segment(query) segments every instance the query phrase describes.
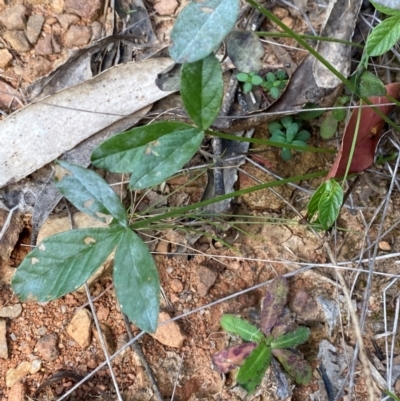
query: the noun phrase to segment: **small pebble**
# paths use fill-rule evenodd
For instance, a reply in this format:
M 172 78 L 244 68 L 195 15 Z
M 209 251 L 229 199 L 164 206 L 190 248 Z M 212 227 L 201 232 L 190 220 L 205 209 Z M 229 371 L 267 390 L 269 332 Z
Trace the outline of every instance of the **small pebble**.
M 177 279 L 172 279 L 174 280 L 171 280 L 170 286 L 172 290 L 173 291 L 177 293 L 181 292 L 183 289 L 183 285 L 181 281 Z
M 391 251 L 391 247 L 389 243 L 386 241 L 380 241 L 379 244 L 379 249 L 383 251 Z

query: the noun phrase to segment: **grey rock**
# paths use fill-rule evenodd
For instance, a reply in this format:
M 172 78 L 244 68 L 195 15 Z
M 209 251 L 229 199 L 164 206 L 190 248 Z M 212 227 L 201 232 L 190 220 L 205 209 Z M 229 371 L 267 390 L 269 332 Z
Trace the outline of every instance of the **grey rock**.
M 83 46 L 90 42 L 91 36 L 91 29 L 88 27 L 84 26 L 72 25 L 69 29 L 65 35 L 65 42 L 66 46 L 70 48 L 73 47 Z
M 35 44 L 37 41 L 42 29 L 45 19 L 43 15 L 33 15 L 29 17 L 27 25 L 27 30 L 26 32 L 28 40 L 31 44 Z
M 84 1 L 80 0 L 65 0 L 64 8 L 66 12 L 75 14 L 79 16 L 84 19 L 87 19 L 92 21 L 98 18 L 102 14 L 104 5 L 104 0 L 88 0 Z
M 40 40 L 37 44 L 35 48 L 36 53 L 39 55 L 46 55 L 57 54 L 61 52 L 61 47 L 56 38 L 52 34 L 48 34 L 45 38 Z
M 2 13 L 0 15 L 0 23 L 4 26 L 9 30 L 24 30 L 26 25 L 26 16 L 27 10 L 23 5 L 19 4 L 12 7 L 8 8 Z
M 30 46 L 28 41 L 23 31 L 5 31 L 3 35 L 3 39 L 4 39 L 9 43 L 12 48 L 18 52 L 22 53 L 27 52 L 30 50 Z
M 8 318 L 12 319 L 17 317 L 21 314 L 22 310 L 22 307 L 20 303 L 16 304 L 0 308 L 0 317 L 3 318 Z
M 55 334 L 50 334 L 44 336 L 40 338 L 36 344 L 35 349 L 44 360 L 51 361 L 55 360 L 59 356 L 58 341 L 58 336 Z
M 72 24 L 76 24 L 81 19 L 77 16 L 72 14 L 61 14 L 56 16 L 57 19 L 63 29 L 67 30 Z
M 2 319 L 0 319 L 0 358 L 7 359 L 8 359 L 8 349 L 6 337 L 6 321 Z

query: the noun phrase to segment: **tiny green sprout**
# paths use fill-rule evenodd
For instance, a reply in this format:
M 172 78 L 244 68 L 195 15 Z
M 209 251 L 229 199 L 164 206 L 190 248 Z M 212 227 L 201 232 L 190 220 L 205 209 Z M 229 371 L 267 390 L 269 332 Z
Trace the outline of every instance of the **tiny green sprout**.
M 236 378 L 238 384 L 242 386 L 248 393 L 253 393 L 261 382 L 273 358 L 277 359 L 288 374 L 299 384 L 306 384 L 311 380 L 312 374 L 311 368 L 307 361 L 294 348 L 306 342 L 310 334 L 309 328 L 301 326 L 291 331 L 281 318 L 287 300 L 288 284 L 284 278 L 277 278 L 267 285 L 260 322 L 260 327 L 256 327 L 245 320 L 235 316 L 227 314 L 221 318 L 221 325 L 225 330 L 242 338 L 245 342 L 223 350 L 213 355 L 214 369 L 223 374 L 239 367 Z M 280 331 L 273 332 L 275 326 L 280 327 Z
M 269 95 L 274 99 L 278 99 L 280 96 L 282 91 L 285 87 L 288 81 L 286 72 L 282 68 L 275 73 L 269 71 L 265 77 L 265 79 L 261 85 L 264 90 L 269 92 Z
M 243 87 L 243 91 L 244 93 L 248 93 L 252 90 L 253 86 L 257 86 L 262 84 L 263 83 L 263 79 L 255 72 L 252 72 L 248 73 L 238 73 L 236 77 L 237 78 L 239 82 L 243 82 L 244 83 Z
M 304 130 L 299 131 L 301 127 L 301 123 L 299 120 L 295 120 L 292 116 L 286 116 L 278 122 L 274 122 L 270 123 L 268 127 L 271 135 L 270 141 L 274 142 L 281 143 L 303 147 L 307 146 L 307 142 L 311 135 L 308 131 Z M 282 158 L 287 161 L 291 159 L 291 148 L 282 148 L 281 155 Z

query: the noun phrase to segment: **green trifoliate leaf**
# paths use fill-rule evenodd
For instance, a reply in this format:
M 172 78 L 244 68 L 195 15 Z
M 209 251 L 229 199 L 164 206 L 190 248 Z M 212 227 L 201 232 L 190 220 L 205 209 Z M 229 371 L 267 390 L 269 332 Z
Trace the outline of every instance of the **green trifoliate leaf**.
M 32 251 L 26 257 L 18 268 L 12 279 L 12 288 L 21 300 L 44 302 L 58 298 L 68 293 L 75 291 L 86 282 L 95 271 L 102 265 L 118 243 L 125 229 L 117 226 L 110 228 L 92 228 L 73 230 L 57 234 L 47 238 L 43 241 Z
M 110 187 L 108 183 L 94 171 L 60 160 L 56 166 L 56 185 L 60 192 L 78 209 L 96 219 L 108 224 L 115 218 L 121 226 L 127 227 L 127 214 L 121 202 L 116 194 Z
M 222 103 L 223 93 L 223 79 L 221 66 L 217 58 L 212 54 L 207 57 L 194 63 L 184 63 L 181 70 L 181 82 L 180 86 L 181 90 L 182 101 L 187 112 L 197 126 L 204 130 L 210 127 L 218 115 Z
M 221 325 L 225 330 L 238 335 L 245 341 L 254 341 L 258 342 L 263 340 L 264 336 L 260 330 L 245 320 L 242 319 L 233 315 L 228 314 L 221 317 Z
M 92 154 L 91 160 L 94 165 L 112 172 L 131 173 L 130 185 L 131 189 L 141 189 L 153 186 L 162 182 L 173 174 L 189 161 L 198 149 L 204 136 L 204 132 L 198 128 L 180 122 L 160 122 L 136 128 L 114 136 L 102 143 Z
M 234 27 L 238 16 L 240 3 L 239 0 L 206 0 L 201 2 L 191 2 L 181 11 L 175 23 L 171 33 L 171 39 L 170 54 L 173 60 L 177 63 L 190 63 L 195 62 L 204 58 L 211 54 L 219 46 L 225 38 Z
M 147 246 L 133 231 L 128 228 L 124 231 L 121 239 L 116 251 L 114 262 L 113 277 L 115 290 L 121 309 L 136 326 L 147 332 L 154 332 L 157 328 L 159 309 L 159 287 L 160 285 L 156 266 Z

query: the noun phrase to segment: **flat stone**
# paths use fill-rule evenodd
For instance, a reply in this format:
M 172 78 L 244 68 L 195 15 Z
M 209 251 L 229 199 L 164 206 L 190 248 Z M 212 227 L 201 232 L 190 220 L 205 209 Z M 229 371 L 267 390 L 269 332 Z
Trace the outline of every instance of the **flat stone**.
M 111 329 L 108 325 L 104 323 L 100 323 L 100 327 L 105 344 L 109 355 L 113 355 L 116 350 L 116 340 L 114 335 Z M 94 326 L 93 331 L 94 335 L 99 345 L 99 347 L 101 347 L 101 343 L 100 341 L 99 334 L 96 328 Z
M 30 372 L 31 366 L 31 362 L 27 361 L 22 361 L 16 368 L 10 369 L 7 371 L 6 376 L 6 386 L 10 388 L 11 387 L 16 383 L 26 377 Z
M 0 308 L 0 317 L 3 318 L 8 318 L 13 319 L 17 317 L 21 314 L 22 310 L 22 306 L 19 302 L 18 304 L 16 304 Z
M 174 321 L 160 327 L 158 327 L 155 333 L 149 333 L 152 337 L 164 345 L 171 347 L 177 348 L 181 348 L 183 342 L 187 337 L 182 333 L 178 323 Z M 159 315 L 159 324 L 172 318 L 169 314 L 165 312 L 161 312 Z
M 10 65 L 13 59 L 13 57 L 11 53 L 10 53 L 8 49 L 0 49 L 0 68 L 5 69 Z
M 8 401 L 24 401 L 26 393 L 26 389 L 25 384 L 21 382 L 16 382 L 11 388 L 8 392 Z
M 24 30 L 26 23 L 26 15 L 27 11 L 24 5 L 19 4 L 12 7 L 7 8 L 5 11 L 0 14 L 0 23 L 8 29 L 11 30 Z
M 57 15 L 56 17 L 62 28 L 66 30 L 71 26 L 69 25 L 76 24 L 78 21 L 79 23 L 80 18 L 77 16 L 73 14 L 60 14 L 62 15 Z
M 94 21 L 91 25 L 92 33 L 92 40 L 97 40 L 101 39 L 104 35 L 104 33 L 103 24 L 98 21 Z
M 35 48 L 36 53 L 39 55 L 46 55 L 57 54 L 61 52 L 61 47 L 54 36 L 52 34 L 48 34 L 42 39 L 38 42 Z
M 8 109 L 12 110 L 18 107 L 19 103 L 18 99 L 20 95 L 19 94 L 13 87 L 2 81 L 0 81 L 0 108 L 3 109 Z
M 29 42 L 34 45 L 37 41 L 43 27 L 45 19 L 43 15 L 39 14 L 37 15 L 33 15 L 29 17 L 27 25 L 27 32 L 26 30 L 27 37 Z
M 35 373 L 39 372 L 42 366 L 42 361 L 39 359 L 33 359 L 31 363 L 31 368 L 29 373 L 31 374 L 35 374 Z
M 65 43 L 68 48 L 83 46 L 89 43 L 89 42 L 91 38 L 91 29 L 88 27 L 84 26 L 72 25 L 66 33 L 64 39 L 65 37 Z
M 4 359 L 8 359 L 8 348 L 6 336 L 6 322 L 4 319 L 0 319 L 0 358 Z
M 54 12 L 59 14 L 63 13 L 64 9 L 64 0 L 52 0 L 51 3 L 51 8 L 52 8 Z
M 82 348 L 86 348 L 90 345 L 91 339 L 91 332 L 92 316 L 90 312 L 86 309 L 81 309 L 75 314 L 67 328 L 67 332 L 76 343 Z
M 217 273 L 203 265 L 200 265 L 196 270 L 196 275 L 194 281 L 194 285 L 196 286 L 199 296 L 204 297 L 208 292 L 210 288 L 215 282 L 217 277 Z
M 30 46 L 28 41 L 23 31 L 14 31 L 8 30 L 10 31 L 5 31 L 3 34 L 3 39 L 4 39 L 9 43 L 12 48 L 18 52 L 22 53 L 27 52 L 30 50 Z
M 36 344 L 35 350 L 43 359 L 48 361 L 52 361 L 58 358 L 59 354 L 58 341 L 58 336 L 55 334 L 48 334 L 40 338 Z
M 84 0 L 86 1 L 78 0 L 65 0 L 64 6 L 65 12 L 75 14 L 84 19 L 87 19 L 92 21 L 100 17 L 104 9 L 104 0 Z
M 29 63 L 27 67 L 25 67 L 24 71 L 24 75 L 26 80 L 31 83 L 38 78 L 46 75 L 52 71 L 53 67 L 52 62 L 41 56 L 38 56 Z

